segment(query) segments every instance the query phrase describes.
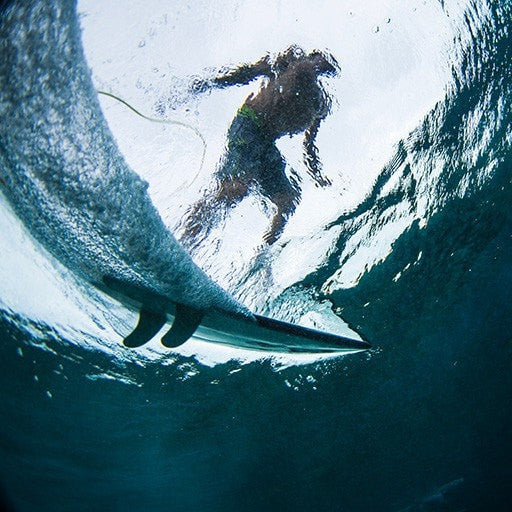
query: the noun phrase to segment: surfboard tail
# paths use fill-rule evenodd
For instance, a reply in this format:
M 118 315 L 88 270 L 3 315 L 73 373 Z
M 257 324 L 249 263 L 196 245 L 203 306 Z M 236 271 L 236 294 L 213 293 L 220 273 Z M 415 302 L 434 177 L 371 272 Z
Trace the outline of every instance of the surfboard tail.
M 180 304 L 176 304 L 176 314 L 171 328 L 161 340 L 163 345 L 170 348 L 178 347 L 187 341 L 194 333 L 199 326 L 205 312 Z
M 162 344 L 169 348 L 174 348 L 179 346 L 186 342 L 194 333 L 200 324 L 203 317 L 203 311 L 180 304 L 176 304 L 174 320 L 171 327 L 168 331 L 161 339 Z M 154 312 L 144 307 L 139 311 L 139 319 L 137 324 L 133 331 L 123 340 L 123 344 L 127 347 L 132 348 L 137 348 L 142 346 L 151 340 L 161 329 L 168 321 L 168 315 L 157 312 Z
M 167 321 L 167 316 L 159 313 L 156 313 L 146 309 L 141 309 L 138 323 L 132 333 L 123 340 L 123 344 L 127 347 L 132 348 L 136 348 L 142 346 L 155 336 Z

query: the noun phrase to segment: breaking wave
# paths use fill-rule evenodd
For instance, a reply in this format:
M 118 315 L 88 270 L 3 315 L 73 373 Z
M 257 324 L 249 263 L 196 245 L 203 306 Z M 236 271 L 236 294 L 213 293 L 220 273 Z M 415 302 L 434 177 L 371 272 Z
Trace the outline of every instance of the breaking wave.
M 3 401 L 10 414 L 1 425 L 2 485 L 19 510 L 120 509 L 175 510 L 510 510 L 510 461 L 511 321 L 512 77 L 512 8 L 509 2 L 467 0 L 323 5 L 314 8 L 306 1 L 254 4 L 232 0 L 222 13 L 210 3 L 141 6 L 137 1 L 110 6 L 84 0 L 78 4 L 81 34 L 71 2 L 54 2 L 62 22 L 73 17 L 71 38 L 82 41 L 87 61 L 79 54 L 75 65 L 58 70 L 61 83 L 89 65 L 93 82 L 86 86 L 97 107 L 91 125 L 71 126 L 65 140 L 46 140 L 59 149 L 54 168 L 87 139 L 96 150 L 87 156 L 87 166 L 99 172 L 105 162 L 138 192 L 130 201 L 133 213 L 149 186 L 142 232 L 153 230 L 157 247 L 168 228 L 178 235 L 181 219 L 206 187 L 225 147 L 226 132 L 239 106 L 259 83 L 197 95 L 188 86 L 223 69 L 279 52 L 293 43 L 307 49 L 329 50 L 340 62 L 342 73 L 323 82 L 334 102 L 317 140 L 324 171 L 334 185 L 321 190 L 308 180 L 302 161 L 300 137 L 282 138 L 277 144 L 302 189 L 302 201 L 277 242 L 269 247 L 262 242 L 273 208 L 257 195 L 246 198 L 194 253 L 195 263 L 246 306 L 263 314 L 339 332 L 358 331 L 376 347 L 371 353 L 324 360 L 302 358 L 261 359 L 261 355 L 190 342 L 171 354 L 154 343 L 138 352 L 124 350 L 120 341 L 135 322 L 135 315 L 82 280 L 76 261 L 82 248 L 109 265 L 116 248 L 116 231 L 84 249 L 80 224 L 71 229 L 71 222 L 42 226 L 33 206 L 63 185 L 58 174 L 41 175 L 41 195 L 24 197 L 30 208 L 14 208 L 6 185 L 17 177 L 6 170 L 6 147 L 15 147 L 15 124 L 6 119 L 7 107 L 36 67 L 49 82 L 57 72 L 51 59 L 29 59 L 19 77 L 0 76 L 2 125 L 0 143 L 0 310 Z M 37 137 L 38 123 L 56 120 L 82 104 L 63 90 L 61 112 L 50 110 L 27 93 L 27 115 Z M 108 97 L 95 98 L 93 86 L 121 97 L 150 117 L 173 119 L 199 130 L 207 144 L 203 163 L 201 139 L 184 127 L 147 122 Z M 15 32 L 23 42 L 48 23 L 43 9 Z M 55 231 L 74 243 L 78 256 L 45 249 Z M 81 195 L 75 206 L 84 215 L 97 210 Z M 123 259 L 117 271 L 131 275 L 140 271 Z M 129 220 L 117 219 L 120 230 L 132 230 Z M 31 160 L 25 147 L 17 147 L 18 156 Z M 4 64 L 11 54 L 1 51 Z

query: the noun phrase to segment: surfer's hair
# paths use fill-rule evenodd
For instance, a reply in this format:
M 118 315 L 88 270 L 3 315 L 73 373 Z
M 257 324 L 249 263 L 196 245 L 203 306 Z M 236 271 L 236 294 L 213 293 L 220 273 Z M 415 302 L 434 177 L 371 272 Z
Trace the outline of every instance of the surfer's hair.
M 334 75 L 340 71 L 340 66 L 334 57 L 328 52 L 315 49 L 311 53 L 306 54 L 303 49 L 296 45 L 292 45 L 276 57 L 272 66 L 275 74 L 283 73 L 291 64 L 300 61 L 308 61 L 314 64 L 316 74 L 321 74 Z

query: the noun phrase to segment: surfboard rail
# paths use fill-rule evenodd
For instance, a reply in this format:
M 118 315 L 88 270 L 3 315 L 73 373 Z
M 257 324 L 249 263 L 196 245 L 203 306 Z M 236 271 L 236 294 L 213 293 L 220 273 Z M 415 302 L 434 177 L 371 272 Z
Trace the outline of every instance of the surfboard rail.
M 194 337 L 206 341 L 214 342 L 247 349 L 285 353 L 337 353 L 367 350 L 371 348 L 371 344 L 364 340 L 360 340 L 303 326 L 264 316 L 254 315 L 254 319 L 249 319 L 235 315 L 213 312 L 206 315 L 194 334 Z
M 192 337 L 199 340 L 231 346 L 237 348 L 283 353 L 337 353 L 367 350 L 372 347 L 368 342 L 287 322 L 256 314 L 246 315 L 214 308 L 202 310 L 189 305 L 181 304 L 142 285 L 126 282 L 111 276 L 104 276 L 102 283 L 97 285 L 104 291 L 131 309 L 139 312 L 139 320 L 133 331 L 123 340 L 125 346 L 132 348 L 140 347 L 152 339 L 167 323 L 172 322 L 172 326 L 162 338 L 162 344 L 170 348 L 178 347 Z

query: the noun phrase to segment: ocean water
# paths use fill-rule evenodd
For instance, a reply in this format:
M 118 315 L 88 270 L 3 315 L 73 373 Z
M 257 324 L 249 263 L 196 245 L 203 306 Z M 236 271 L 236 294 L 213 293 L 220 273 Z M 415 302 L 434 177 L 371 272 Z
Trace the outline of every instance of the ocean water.
M 210 3 L 98 3 L 61 1 L 3 6 L 0 21 L 0 248 L 0 342 L 1 360 L 0 483 L 6 506 L 19 511 L 141 510 L 158 511 L 509 511 L 512 506 L 512 364 L 511 342 L 512 164 L 512 4 L 507 1 L 453 1 L 321 2 L 313 8 L 306 2 L 232 2 L 222 10 Z M 83 262 L 114 262 L 119 273 L 144 272 L 120 249 L 115 227 L 130 233 L 130 222 L 103 216 L 100 199 L 130 189 L 144 208 L 127 199 L 120 207 L 143 233 L 152 232 L 157 249 L 167 227 L 180 236 L 180 219 L 205 187 L 225 145 L 225 133 L 238 107 L 257 84 L 195 96 L 186 91 L 190 79 L 285 49 L 290 43 L 328 50 L 339 60 L 343 73 L 324 82 L 335 102 L 318 138 L 318 149 L 333 188 L 318 190 L 308 181 L 301 166 L 300 137 L 284 138 L 278 144 L 290 167 L 302 178 L 303 200 L 277 243 L 268 249 L 260 240 L 268 224 L 268 206 L 255 196 L 245 200 L 194 255 L 194 262 L 244 304 L 260 313 L 368 338 L 375 348 L 368 352 L 328 358 L 278 356 L 225 348 L 192 340 L 176 351 L 163 350 L 156 339 L 139 351 L 123 349 L 121 340 L 135 323 L 135 315 L 85 281 Z M 205 162 L 200 165 L 202 147 L 192 130 L 149 124 L 106 97 L 97 100 L 93 89 L 108 89 L 149 114 L 182 121 L 200 130 L 207 142 Z M 82 228 L 98 210 L 99 226 L 92 234 Z M 78 159 L 79 186 L 65 181 Z M 94 172 L 109 168 L 109 187 Z M 69 221 L 64 207 L 71 202 L 76 210 Z M 147 181 L 152 205 L 146 200 L 142 179 Z

